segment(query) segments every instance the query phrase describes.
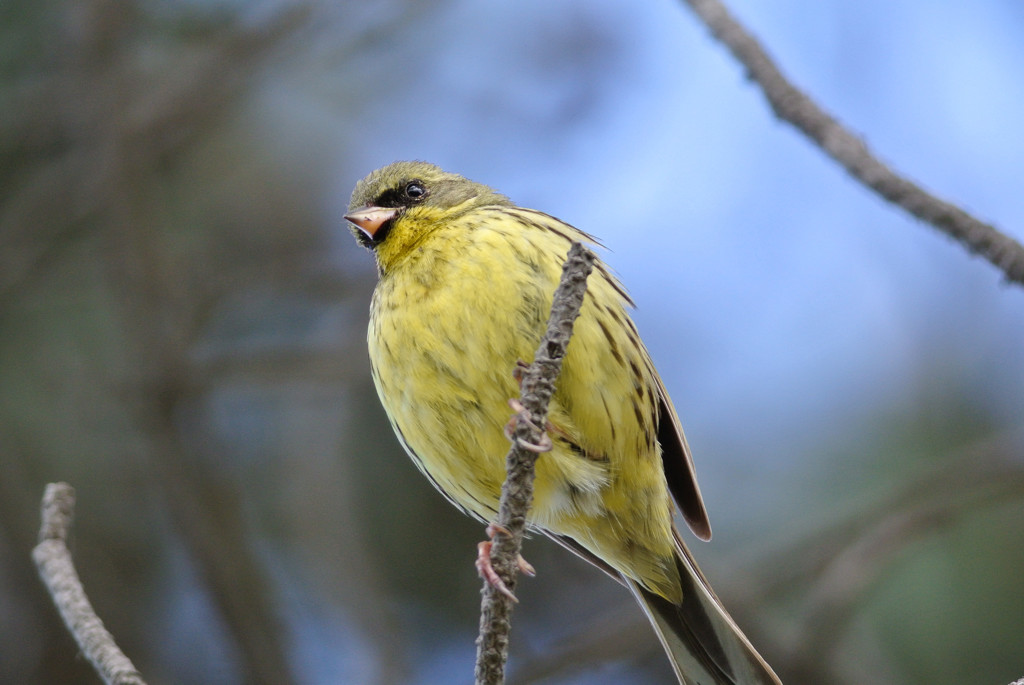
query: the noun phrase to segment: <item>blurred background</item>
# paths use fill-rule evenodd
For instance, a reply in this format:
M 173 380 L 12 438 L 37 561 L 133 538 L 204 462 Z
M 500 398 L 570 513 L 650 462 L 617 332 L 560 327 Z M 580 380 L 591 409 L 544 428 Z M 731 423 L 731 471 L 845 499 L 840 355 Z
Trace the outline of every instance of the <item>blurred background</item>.
M 664 0 L 281 2 L 134 0 L 8 0 L 0 6 L 0 683 L 98 683 L 60 623 L 30 561 L 45 482 L 67 480 L 79 493 L 73 541 L 77 567 L 98 612 L 150 684 L 471 683 L 480 585 L 472 564 L 483 528 L 455 512 L 414 469 L 392 435 L 370 382 L 364 334 L 375 265 L 349 234 L 342 217 L 355 180 L 395 159 L 428 159 L 596 234 L 639 305 L 635 316 L 686 427 L 715 531 L 713 543 L 691 543 L 712 585 L 787 683 L 998 684 L 1024 677 L 1024 290 L 1003 283 L 995 268 L 870 194 L 769 112 L 759 92 L 681 3 Z M 1018 238 L 1024 238 L 1024 7 L 1016 1 L 733 0 L 732 6 L 795 80 L 908 176 Z M 540 573 L 519 585 L 510 670 L 511 683 L 668 683 L 671 673 L 647 624 L 624 589 L 543 539 L 532 539 L 524 551 Z

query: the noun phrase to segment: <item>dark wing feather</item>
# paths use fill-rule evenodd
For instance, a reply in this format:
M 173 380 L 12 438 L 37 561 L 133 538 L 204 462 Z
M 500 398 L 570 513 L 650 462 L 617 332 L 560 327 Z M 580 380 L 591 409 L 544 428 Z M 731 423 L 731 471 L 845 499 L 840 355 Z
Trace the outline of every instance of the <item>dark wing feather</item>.
M 683 585 L 683 600 L 678 606 L 643 588 L 637 582 L 627 580 L 627 584 L 651 620 L 657 634 L 670 657 L 680 683 L 688 685 L 781 685 L 780 680 L 743 634 L 717 598 L 676 532 L 676 562 Z
M 669 489 L 692 532 L 699 538 L 706 541 L 711 539 L 711 529 L 709 519 L 698 484 L 690 450 L 677 415 L 662 381 L 655 371 L 654 376 L 657 384 L 659 401 L 658 439 L 662 450 L 663 467 Z

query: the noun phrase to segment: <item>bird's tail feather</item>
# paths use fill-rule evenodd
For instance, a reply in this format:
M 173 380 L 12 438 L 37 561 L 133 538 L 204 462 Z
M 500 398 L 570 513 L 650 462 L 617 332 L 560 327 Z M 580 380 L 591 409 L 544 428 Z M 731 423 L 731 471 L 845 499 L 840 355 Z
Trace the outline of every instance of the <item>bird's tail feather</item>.
M 647 590 L 631 579 L 623 579 L 648 616 L 672 663 L 680 683 L 687 685 L 782 685 L 771 668 L 758 653 L 725 610 L 681 541 L 677 539 L 677 562 L 682 583 L 683 601 L 677 605 Z

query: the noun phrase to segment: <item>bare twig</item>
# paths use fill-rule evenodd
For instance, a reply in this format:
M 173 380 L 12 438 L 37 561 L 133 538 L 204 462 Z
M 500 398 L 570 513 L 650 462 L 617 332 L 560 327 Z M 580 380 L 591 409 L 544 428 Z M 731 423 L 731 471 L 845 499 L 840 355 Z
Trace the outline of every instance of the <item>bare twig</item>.
M 716 37 L 746 69 L 750 78 L 758 84 L 776 115 L 793 125 L 847 170 L 852 176 L 884 198 L 963 244 L 970 252 L 981 255 L 1002 271 L 1008 281 L 1024 284 L 1024 246 L 991 225 L 980 221 L 957 206 L 936 197 L 894 171 L 872 154 L 866 144 L 820 107 L 807 95 L 790 83 L 755 37 L 742 26 L 719 0 L 684 0 Z
M 42 522 L 38 544 L 33 551 L 33 557 L 40 575 L 61 615 L 65 624 L 86 657 L 108 685 L 146 685 L 132 663 L 117 646 L 112 635 L 108 632 L 90 604 L 73 564 L 66 542 L 72 519 L 75 497 L 73 488 L 64 482 L 47 484 L 42 503 Z
M 593 267 L 595 256 L 580 243 L 572 243 L 565 263 L 561 281 L 555 293 L 547 329 L 534 358 L 522 377 L 520 402 L 530 420 L 518 420 L 512 438 L 512 446 L 506 458 L 507 478 L 502 488 L 497 524 L 504 532 L 496 534 L 491 551 L 491 564 L 510 592 L 514 590 L 519 556 L 526 525 L 526 516 L 532 503 L 533 493 L 534 465 L 539 453 L 527 447 L 543 443 L 548 407 L 576 319 L 584 298 L 587 279 Z M 512 598 L 484 581 L 479 636 L 477 642 L 476 685 L 498 685 L 504 682 L 504 668 L 507 661 Z

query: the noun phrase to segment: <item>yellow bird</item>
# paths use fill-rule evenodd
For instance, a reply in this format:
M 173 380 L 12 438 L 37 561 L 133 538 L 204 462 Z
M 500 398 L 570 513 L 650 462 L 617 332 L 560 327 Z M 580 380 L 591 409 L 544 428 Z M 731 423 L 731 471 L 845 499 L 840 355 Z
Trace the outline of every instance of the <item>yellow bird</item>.
M 573 241 L 594 242 L 592 237 L 547 214 L 519 207 L 491 188 L 423 162 L 398 162 L 372 172 L 355 186 L 347 216 L 357 240 L 375 254 L 380 278 L 372 299 L 368 339 L 373 381 L 396 434 L 416 465 L 453 504 L 486 523 L 495 519 L 509 445 L 503 430 L 510 418 L 509 399 L 520 395 L 512 371 L 518 360 L 531 361 L 542 336 L 566 254 Z M 711 531 L 690 455 L 676 412 L 629 315 L 632 300 L 601 261 L 596 262 L 549 410 L 549 435 L 554 447 L 536 462 L 535 498 L 528 523 L 625 584 L 643 607 L 666 650 L 681 683 L 722 684 L 779 683 L 778 679 L 728 615 L 680 538 L 673 522 L 673 498 L 694 534 L 710 540 Z

